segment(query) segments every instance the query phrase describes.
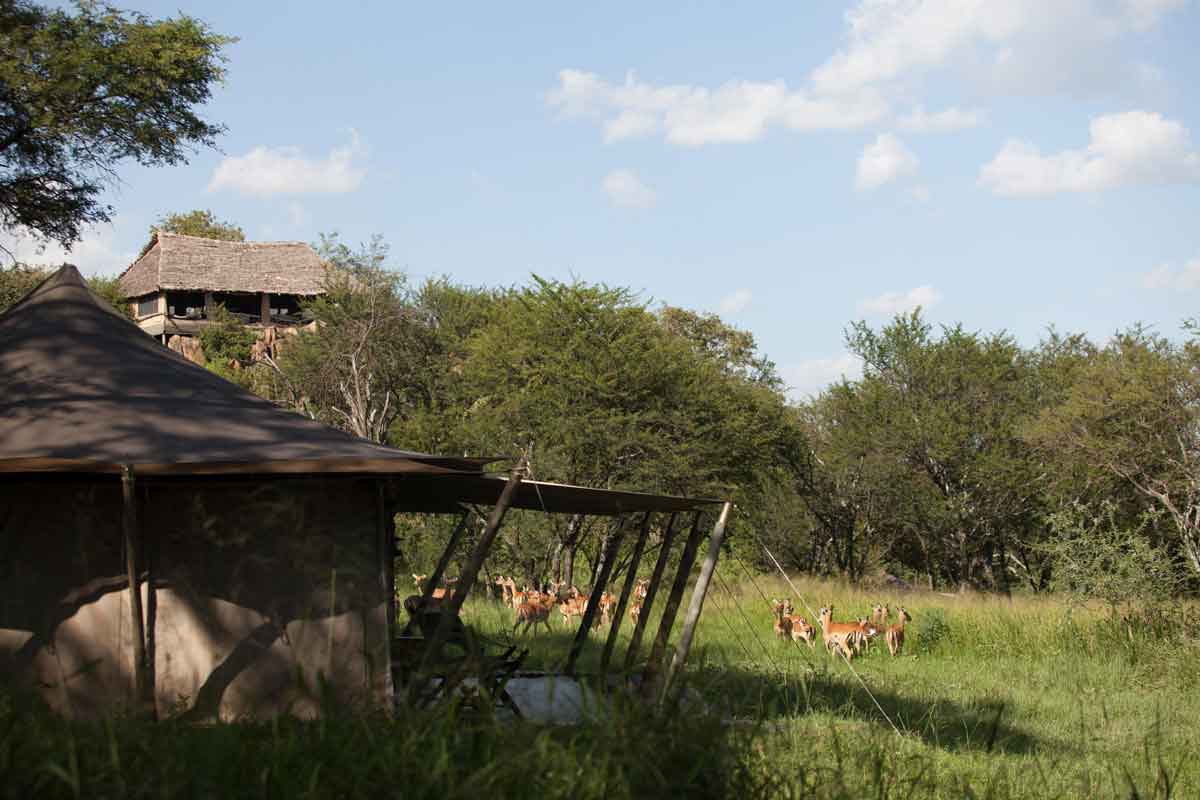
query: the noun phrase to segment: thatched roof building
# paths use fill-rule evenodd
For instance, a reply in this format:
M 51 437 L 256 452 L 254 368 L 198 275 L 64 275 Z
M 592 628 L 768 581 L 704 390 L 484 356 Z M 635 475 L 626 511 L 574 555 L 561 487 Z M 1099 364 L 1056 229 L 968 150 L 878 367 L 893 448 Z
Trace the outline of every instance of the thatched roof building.
M 163 290 L 286 294 L 302 296 L 313 296 L 323 293 L 324 267 L 313 248 L 304 242 L 237 242 L 158 232 L 153 245 L 119 277 L 120 286 L 125 297 L 137 298 Z
M 129 301 L 141 328 L 150 335 L 194 335 L 204 326 L 215 305 L 221 304 L 250 324 L 284 324 L 300 322 L 300 299 L 324 293 L 325 267 L 310 245 L 300 242 L 237 242 L 158 232 L 148 250 L 118 277 L 122 293 Z

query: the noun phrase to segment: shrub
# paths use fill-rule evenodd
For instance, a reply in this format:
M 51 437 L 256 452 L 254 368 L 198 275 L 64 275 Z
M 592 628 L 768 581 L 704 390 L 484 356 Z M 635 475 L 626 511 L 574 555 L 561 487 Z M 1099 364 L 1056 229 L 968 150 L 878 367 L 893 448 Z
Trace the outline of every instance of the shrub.
M 1118 523 L 1118 511 L 1114 503 L 1105 499 L 1097 509 L 1078 502 L 1049 516 L 1049 523 L 1054 536 L 1041 548 L 1051 557 L 1054 568 L 1053 587 L 1078 599 L 1095 599 L 1104 601 L 1115 616 L 1122 607 L 1143 607 L 1162 603 L 1178 595 L 1184 583 L 1178 562 L 1164 549 L 1153 544 L 1147 534 L 1156 517 L 1150 513 L 1144 514 L 1133 529 Z

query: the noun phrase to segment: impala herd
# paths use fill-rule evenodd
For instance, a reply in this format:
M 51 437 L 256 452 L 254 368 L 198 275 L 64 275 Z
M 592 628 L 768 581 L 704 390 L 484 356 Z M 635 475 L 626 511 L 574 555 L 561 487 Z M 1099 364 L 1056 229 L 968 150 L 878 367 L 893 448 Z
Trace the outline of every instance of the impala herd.
M 498 576 L 494 582 L 501 590 L 504 604 L 512 607 L 515 613 L 514 635 L 523 624 L 522 635 L 532 627 L 535 634 L 538 624 L 543 624 L 550 630 L 549 620 L 553 610 L 557 608 L 565 624 L 570 624 L 573 617 L 583 618 L 589 597 L 577 589 L 562 582 L 552 582 L 546 592 L 526 587 L 519 589 L 512 577 Z M 600 595 L 596 614 L 592 623 L 593 627 L 612 624 L 617 609 L 617 599 L 612 593 L 605 592 Z M 649 580 L 639 580 L 634 588 L 628 616 L 636 623 L 639 618 L 643 602 L 648 590 Z
M 544 625 L 549 632 L 553 610 L 557 609 L 566 625 L 575 617 L 583 618 L 589 597 L 574 587 L 561 582 L 551 583 L 548 591 L 533 590 L 527 586 L 520 589 L 511 577 L 499 576 L 493 582 L 501 590 L 503 603 L 515 612 L 514 635 L 520 629 L 523 635 L 531 630 L 536 634 L 538 625 Z M 617 606 L 617 599 L 612 593 L 605 592 L 601 595 L 592 626 L 612 625 Z M 649 579 L 639 579 L 634 587 L 628 613 L 634 624 L 638 621 L 644 600 L 648 593 Z M 432 589 L 431 600 L 436 607 L 450 592 L 457 578 L 443 579 L 443 586 Z M 428 576 L 412 574 L 418 592 L 424 591 Z M 406 609 L 410 603 L 405 601 Z
M 527 587 L 519 588 L 512 577 L 498 576 L 493 583 L 500 589 L 503 603 L 514 610 L 513 634 L 537 633 L 539 624 L 551 631 L 550 621 L 556 608 L 566 626 L 575 618 L 584 616 L 589 596 L 562 582 L 553 582 L 545 592 Z M 819 610 L 820 637 L 829 653 L 842 655 L 848 660 L 867 651 L 872 641 L 882 634 L 891 655 L 896 657 L 903 647 L 906 623 L 912 619 L 903 607 L 897 609 L 897 622 L 890 624 L 891 611 L 887 605 L 874 605 L 870 618 L 862 617 L 853 622 L 832 622 L 833 606 L 829 605 Z M 814 648 L 819 633 L 804 617 L 796 614 L 789 598 L 773 601 L 774 629 L 777 637 L 805 643 Z M 592 626 L 612 625 L 618 603 L 614 595 L 606 591 L 601 594 Z M 647 578 L 636 581 L 627 613 L 634 623 L 638 622 L 650 586 Z M 442 586 L 432 589 L 431 601 L 436 607 L 452 591 L 456 578 L 445 578 Z M 418 591 L 423 591 L 428 576 L 413 574 L 413 579 Z M 420 597 L 410 597 L 405 602 L 405 608 Z
M 903 647 L 905 626 L 912 616 L 903 608 L 899 608 L 897 613 L 898 621 L 889 625 L 890 611 L 887 605 L 875 605 L 870 618 L 862 617 L 853 622 L 832 622 L 833 606 L 829 605 L 820 609 L 818 615 L 822 641 L 829 652 L 842 655 L 848 660 L 866 651 L 873 640 L 882 633 L 890 654 L 897 657 Z M 803 617 L 795 613 L 789 598 L 772 602 L 775 620 L 773 629 L 779 638 L 805 642 L 811 647 L 815 646 L 816 631 Z

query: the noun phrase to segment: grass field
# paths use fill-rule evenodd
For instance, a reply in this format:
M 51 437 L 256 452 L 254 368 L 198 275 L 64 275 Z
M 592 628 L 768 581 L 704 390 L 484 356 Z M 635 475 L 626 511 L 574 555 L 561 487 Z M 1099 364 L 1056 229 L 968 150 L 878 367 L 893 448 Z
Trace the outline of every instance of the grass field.
M 1165 636 L 1111 624 L 1104 613 L 1050 600 L 862 593 L 837 584 L 800 580 L 798 589 L 812 607 L 833 602 L 839 620 L 866 613 L 874 602 L 902 603 L 913 615 L 903 656 L 892 659 L 881 645 L 853 664 L 859 678 L 821 650 L 775 640 L 767 597 L 784 597 L 787 587 L 770 579 L 736 582 L 724 568 L 705 608 L 685 682 L 703 696 L 712 713 L 653 715 L 635 705 L 620 704 L 601 724 L 549 729 L 457 717 L 455 711 L 409 712 L 394 720 L 332 716 L 324 721 L 190 727 L 174 722 L 69 723 L 22 705 L 16 697 L 0 697 L 0 790 L 8 797 L 629 797 L 1098 797 L 1200 797 L 1200 648 L 1181 622 L 1178 634 Z M 527 637 L 533 666 L 555 667 L 566 653 L 570 635 L 556 619 L 554 633 Z M 465 619 L 493 637 L 511 627 L 511 612 L 482 598 L 468 603 Z M 594 636 L 580 664 L 584 671 L 597 662 L 601 637 Z
M 881 640 L 850 668 L 821 649 L 775 639 L 768 599 L 792 594 L 782 580 L 767 578 L 737 583 L 728 578 L 715 582 L 696 638 L 687 679 L 722 717 L 754 732 L 752 752 L 774 788 L 785 796 L 1200 797 L 1200 647 L 1182 620 L 1176 636 L 1160 636 L 1147 629 L 1113 625 L 1105 611 L 1074 606 L 1056 599 L 861 592 L 840 584 L 798 579 L 797 588 L 812 609 L 833 602 L 837 620 L 869 615 L 873 603 L 903 604 L 912 615 L 902 656 L 891 658 Z M 551 666 L 565 649 L 565 637 L 542 635 L 533 655 Z M 471 610 L 482 628 L 497 629 L 503 611 L 482 604 Z M 599 647 L 592 646 L 581 663 L 595 663 Z M 813 619 L 793 595 L 798 613 Z

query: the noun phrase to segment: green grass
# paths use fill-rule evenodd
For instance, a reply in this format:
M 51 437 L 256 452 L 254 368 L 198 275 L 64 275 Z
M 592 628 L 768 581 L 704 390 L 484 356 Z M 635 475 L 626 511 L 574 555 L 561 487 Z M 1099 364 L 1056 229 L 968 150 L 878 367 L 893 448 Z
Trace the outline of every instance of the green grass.
M 903 656 L 890 658 L 881 643 L 853 665 L 861 679 L 821 650 L 774 639 L 770 608 L 750 581 L 732 585 L 733 597 L 718 582 L 709 598 L 683 682 L 702 696 L 713 713 L 654 715 L 643 707 L 622 703 L 604 722 L 573 728 L 544 728 L 461 715 L 456 708 L 406 713 L 395 719 L 342 717 L 335 713 L 323 721 L 194 727 L 170 721 L 153 725 L 127 720 L 72 724 L 0 694 L 0 793 L 8 797 L 410 797 L 465 798 L 812 797 L 819 798 L 1200 797 L 1200 649 L 1181 624 L 1178 635 L 1113 625 L 1102 610 L 1079 608 L 1054 600 L 863 593 L 832 583 L 800 581 L 799 589 L 812 606 L 834 603 L 839 620 L 867 613 L 874 602 L 902 603 L 913 615 Z M 526 637 L 532 668 L 561 665 L 571 635 L 556 618 L 554 633 Z M 511 611 L 482 599 L 468 603 L 465 619 L 490 637 L 503 638 L 511 627 Z M 585 673 L 597 664 L 603 636 L 593 635 L 580 663 Z M 768 597 L 787 596 L 787 586 L 770 579 L 758 579 Z
M 686 678 L 716 712 L 754 734 L 753 749 L 764 777 L 784 796 L 987 797 L 1200 797 L 1200 651 L 1191 622 L 1171 637 L 1112 623 L 1104 610 L 1070 605 L 1059 599 L 866 592 L 829 582 L 799 580 L 796 587 L 812 609 L 832 602 L 837 620 L 867 616 L 875 603 L 904 606 L 912 614 L 902 655 L 892 659 L 880 639 L 867 655 L 852 662 L 857 679 L 839 657 L 774 637 L 769 599 L 792 594 L 784 581 L 767 578 L 735 584 L 727 568 L 725 581 L 715 582 L 699 627 Z M 564 649 L 565 633 L 537 637 L 532 657 L 552 666 Z M 500 608 L 479 604 L 468 611 L 483 628 L 498 631 Z M 583 669 L 597 662 L 599 647 L 595 643 L 584 653 Z M 796 611 L 816 623 L 795 595 Z M 624 655 L 624 632 L 616 660 Z

